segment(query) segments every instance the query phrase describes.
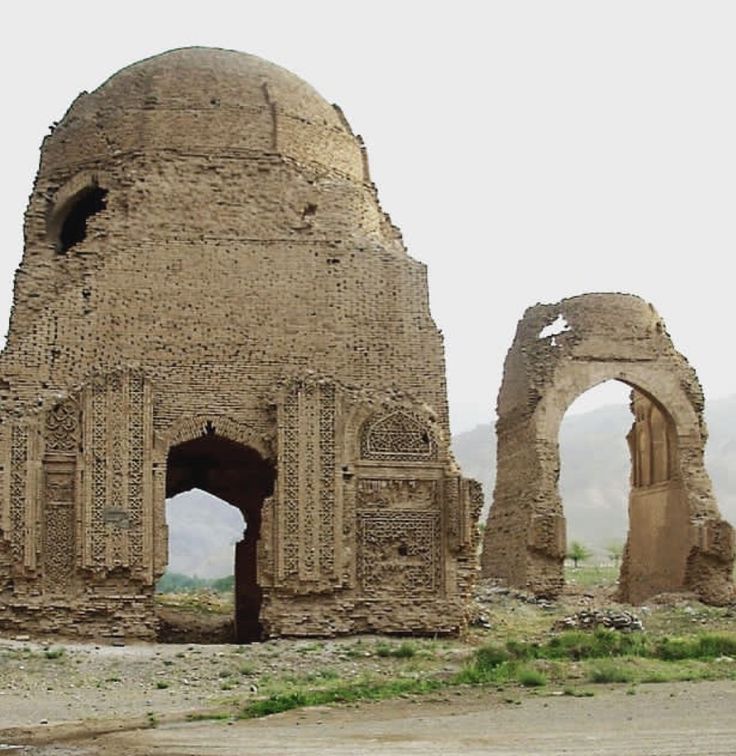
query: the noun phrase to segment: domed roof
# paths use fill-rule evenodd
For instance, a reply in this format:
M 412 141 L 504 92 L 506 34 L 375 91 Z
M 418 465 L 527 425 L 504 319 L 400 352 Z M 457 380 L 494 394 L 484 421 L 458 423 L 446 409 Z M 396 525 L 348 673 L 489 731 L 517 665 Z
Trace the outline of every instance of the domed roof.
M 172 50 L 130 65 L 112 76 L 92 94 L 99 106 L 131 109 L 149 108 L 178 110 L 189 109 L 209 109 L 213 107 L 240 108 L 278 103 L 279 109 L 285 114 L 344 130 L 344 124 L 333 107 L 307 83 L 284 68 L 256 56 L 231 50 L 199 47 Z
M 133 64 L 116 73 L 90 94 L 82 94 L 73 104 L 44 147 L 44 164 L 47 169 L 100 157 L 100 153 L 109 153 L 111 146 L 119 153 L 132 149 L 157 148 L 225 151 L 242 150 L 279 153 L 303 162 L 315 162 L 362 179 L 362 159 L 357 141 L 339 110 L 331 105 L 308 84 L 287 70 L 253 55 L 224 49 L 193 47 L 173 50 Z

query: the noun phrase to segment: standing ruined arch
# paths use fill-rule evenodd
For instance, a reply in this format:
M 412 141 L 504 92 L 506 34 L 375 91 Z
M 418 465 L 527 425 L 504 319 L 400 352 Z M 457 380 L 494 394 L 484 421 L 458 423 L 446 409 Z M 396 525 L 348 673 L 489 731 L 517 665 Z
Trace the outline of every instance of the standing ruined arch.
M 590 294 L 530 308 L 521 320 L 508 356 L 498 401 L 496 486 L 484 538 L 482 569 L 484 576 L 501 578 L 542 595 L 557 595 L 564 586 L 563 566 L 566 549 L 566 527 L 558 485 L 560 465 L 558 440 L 561 421 L 571 403 L 587 390 L 607 380 L 618 380 L 632 387 L 633 426 L 627 438 L 632 459 L 628 536 L 622 564 L 619 589 L 621 599 L 637 603 L 658 592 L 692 590 L 709 602 L 723 603 L 733 596 L 734 529 L 720 517 L 702 455 L 707 434 L 703 418 L 703 394 L 694 371 L 673 346 L 661 320 L 652 307 L 635 296 L 616 294 Z M 560 320 L 564 327 L 550 333 L 550 325 Z

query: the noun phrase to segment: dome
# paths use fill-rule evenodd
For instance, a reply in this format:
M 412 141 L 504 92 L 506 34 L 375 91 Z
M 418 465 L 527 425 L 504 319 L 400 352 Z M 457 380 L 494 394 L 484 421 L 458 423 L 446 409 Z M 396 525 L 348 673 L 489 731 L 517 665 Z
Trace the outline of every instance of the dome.
M 44 145 L 43 168 L 50 171 L 131 151 L 162 149 L 220 153 L 237 152 L 279 154 L 307 164 L 315 163 L 359 180 L 365 178 L 360 146 L 338 108 L 330 104 L 308 84 L 287 70 L 253 55 L 229 50 L 194 47 L 172 50 L 128 66 L 112 76 L 92 93 L 84 93 L 77 98 Z

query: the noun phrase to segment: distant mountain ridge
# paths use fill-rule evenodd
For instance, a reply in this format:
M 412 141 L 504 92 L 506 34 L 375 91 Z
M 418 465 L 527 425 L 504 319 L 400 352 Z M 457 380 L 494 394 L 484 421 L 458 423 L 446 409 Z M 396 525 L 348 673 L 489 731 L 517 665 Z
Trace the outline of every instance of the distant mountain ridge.
M 560 433 L 560 447 L 561 463 L 560 488 L 568 529 L 568 539 L 580 540 L 592 546 L 604 547 L 613 540 L 624 541 L 628 526 L 627 515 L 630 463 L 625 437 L 633 421 L 627 405 L 610 405 L 584 413 L 564 417 Z M 709 437 L 706 447 L 706 467 L 711 477 L 721 514 L 730 522 L 736 523 L 736 395 L 708 402 L 706 412 Z M 495 479 L 495 462 L 496 448 L 494 428 L 491 424 L 484 424 L 453 437 L 453 451 L 465 475 L 475 478 L 483 484 L 486 500 L 484 512 L 491 504 Z

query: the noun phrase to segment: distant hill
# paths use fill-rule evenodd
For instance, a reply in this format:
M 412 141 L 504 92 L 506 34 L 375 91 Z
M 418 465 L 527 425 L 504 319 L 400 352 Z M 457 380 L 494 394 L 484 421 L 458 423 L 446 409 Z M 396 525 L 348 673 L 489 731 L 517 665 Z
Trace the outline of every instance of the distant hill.
M 169 528 L 169 572 L 204 578 L 217 578 L 232 574 L 234 562 L 234 544 L 243 537 L 244 526 L 243 517 L 239 510 L 209 494 L 195 489 L 167 501 L 167 521 Z
M 614 540 L 624 541 L 627 529 L 627 505 L 630 464 L 625 437 L 633 421 L 626 405 L 605 406 L 583 414 L 565 416 L 560 433 L 561 468 L 560 489 L 568 525 L 568 538 L 580 540 L 592 546 L 602 547 Z M 736 396 L 707 403 L 706 419 L 710 436 L 706 449 L 706 465 L 711 476 L 722 516 L 736 524 Z M 495 478 L 495 433 L 489 423 L 453 437 L 453 450 L 465 474 L 480 481 L 486 494 L 486 510 L 490 506 Z
M 560 440 L 562 465 L 560 486 L 568 528 L 568 538 L 580 540 L 592 547 L 602 549 L 613 540 L 624 541 L 627 529 L 627 506 L 629 471 L 629 459 L 625 436 L 631 425 L 631 417 L 627 405 L 605 406 L 587 413 L 567 416 L 562 423 Z M 167 505 L 172 560 L 169 570 L 206 579 L 220 577 L 232 573 L 234 543 L 243 535 L 242 517 L 237 510 L 200 491 L 193 491 L 178 497 Z M 706 458 L 722 514 L 731 522 L 736 523 L 736 396 L 709 402 L 706 416 L 710 433 Z M 481 481 L 486 494 L 486 512 L 491 503 L 495 476 L 495 439 L 491 424 L 485 424 L 453 437 L 453 449 L 465 475 Z

